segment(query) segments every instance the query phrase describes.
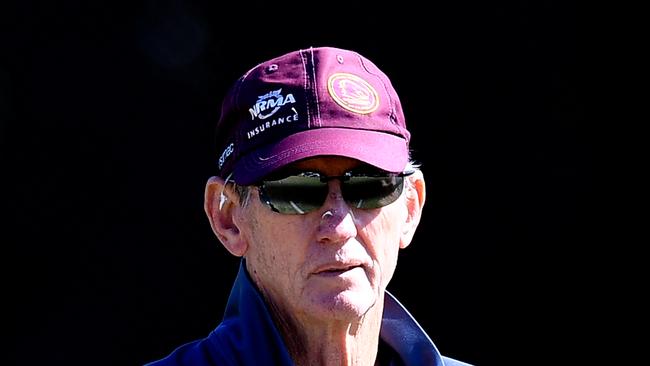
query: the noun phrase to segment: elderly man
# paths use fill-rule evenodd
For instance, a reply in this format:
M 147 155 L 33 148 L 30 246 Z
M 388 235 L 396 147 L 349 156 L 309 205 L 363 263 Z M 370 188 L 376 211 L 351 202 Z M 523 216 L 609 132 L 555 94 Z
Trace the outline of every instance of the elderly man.
M 461 362 L 441 355 L 425 332 L 416 321 L 386 289 L 396 269 L 399 250 L 408 246 L 418 225 L 425 200 L 425 183 L 421 172 L 409 157 L 410 134 L 406 127 L 400 101 L 388 77 L 366 58 L 353 51 L 328 47 L 294 51 L 257 65 L 239 79 L 226 95 L 217 129 L 219 151 L 217 175 L 208 180 L 205 192 L 205 210 L 214 233 L 229 252 L 243 258 L 222 321 L 206 338 L 183 344 L 166 357 L 150 365 L 467 365 Z

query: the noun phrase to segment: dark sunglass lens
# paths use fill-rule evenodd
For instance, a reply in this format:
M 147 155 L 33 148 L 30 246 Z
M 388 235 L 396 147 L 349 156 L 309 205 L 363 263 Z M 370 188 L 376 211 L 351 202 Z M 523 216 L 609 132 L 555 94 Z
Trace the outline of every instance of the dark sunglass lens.
M 374 177 L 370 176 L 368 177 L 358 176 L 356 177 L 351 177 L 349 181 L 344 182 L 342 186 L 343 197 L 354 207 L 364 209 L 372 209 L 385 206 L 393 202 L 401 195 L 403 188 L 403 176 Z
M 260 192 L 261 198 L 269 204 L 273 210 L 285 214 L 303 214 L 320 208 L 325 201 L 328 191 L 327 183 L 321 182 L 318 176 L 313 177 L 307 176 L 290 176 L 280 180 L 270 181 L 265 181 L 261 187 Z

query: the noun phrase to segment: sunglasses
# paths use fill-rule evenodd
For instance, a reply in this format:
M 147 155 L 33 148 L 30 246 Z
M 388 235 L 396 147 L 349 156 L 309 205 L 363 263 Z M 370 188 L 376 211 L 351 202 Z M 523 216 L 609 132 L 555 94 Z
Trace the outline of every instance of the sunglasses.
M 328 182 L 335 179 L 340 180 L 342 196 L 347 203 L 353 207 L 360 209 L 376 209 L 387 205 L 395 201 L 402 194 L 404 183 L 404 177 L 411 175 L 414 171 L 399 173 L 389 173 L 347 172 L 340 176 L 324 176 L 317 172 L 302 172 L 291 175 L 285 175 L 278 179 L 265 179 L 257 184 L 260 200 L 276 212 L 286 214 L 304 214 L 319 209 L 324 203 L 329 192 Z

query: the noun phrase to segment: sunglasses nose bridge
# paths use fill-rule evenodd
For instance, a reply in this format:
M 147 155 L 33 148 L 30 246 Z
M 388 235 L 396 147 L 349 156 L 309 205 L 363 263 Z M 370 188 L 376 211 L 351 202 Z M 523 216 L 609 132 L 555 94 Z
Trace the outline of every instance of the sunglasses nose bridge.
M 338 179 L 332 179 L 327 181 L 328 191 L 327 195 L 323 204 L 323 208 L 326 209 L 337 207 L 340 205 L 347 205 L 344 199 L 342 192 L 341 181 Z

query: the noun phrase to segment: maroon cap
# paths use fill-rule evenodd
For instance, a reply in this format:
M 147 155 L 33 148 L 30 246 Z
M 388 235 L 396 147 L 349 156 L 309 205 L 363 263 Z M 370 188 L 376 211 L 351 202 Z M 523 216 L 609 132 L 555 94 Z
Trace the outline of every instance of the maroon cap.
M 387 76 L 370 61 L 356 52 L 337 48 L 323 47 L 295 51 L 259 64 L 239 79 L 225 97 L 217 130 L 219 154 L 218 167 L 221 178 L 233 174 L 231 179 L 241 185 L 253 184 L 273 171 L 298 160 L 315 156 L 332 155 L 354 158 L 389 172 L 401 172 L 407 164 L 410 134 L 406 128 L 402 107 L 397 94 Z

